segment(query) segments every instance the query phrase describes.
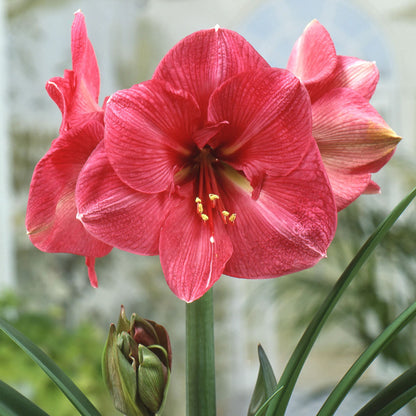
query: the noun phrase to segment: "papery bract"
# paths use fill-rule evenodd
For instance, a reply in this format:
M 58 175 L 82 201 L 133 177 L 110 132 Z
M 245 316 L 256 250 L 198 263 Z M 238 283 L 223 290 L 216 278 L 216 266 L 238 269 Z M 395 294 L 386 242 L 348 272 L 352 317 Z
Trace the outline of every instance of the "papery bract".
M 77 209 L 75 202 L 75 186 L 80 171 L 92 152 L 104 136 L 103 111 L 98 105 L 99 83 L 100 85 L 98 67 L 93 49 L 87 35 L 83 13 L 77 12 L 72 26 L 71 39 L 73 70 L 66 70 L 63 78 L 59 77 L 52 78 L 46 85 L 47 90 L 62 112 L 62 121 L 59 137 L 53 141 L 51 147 L 35 168 L 30 187 L 26 220 L 26 227 L 30 240 L 38 249 L 48 252 L 66 252 L 85 256 L 91 284 L 97 287 L 97 279 L 94 269 L 95 257 L 105 256 L 111 250 L 110 246 L 93 237 L 76 217 Z
M 95 236 L 106 243 L 131 252 L 148 255 L 159 254 L 167 282 L 177 296 L 189 302 L 201 297 L 224 272 L 232 276 L 247 278 L 268 278 L 297 271 L 311 266 L 324 256 L 335 232 L 336 212 L 333 196 L 312 132 L 310 99 L 306 90 L 295 76 L 286 70 L 272 69 L 242 37 L 232 31 L 217 28 L 191 34 L 171 50 L 156 69 L 153 79 L 114 94 L 107 103 L 105 118 L 105 138 L 87 161 L 77 181 L 76 198 L 80 218 L 86 228 Z
M 400 139 L 368 102 L 375 90 L 379 75 L 375 63 L 361 60 L 357 58 L 337 55 L 330 35 L 318 21 L 314 20 L 307 27 L 292 49 L 287 68 L 301 79 L 308 90 L 312 102 L 313 134 L 317 142 L 334 194 L 338 210 L 343 209 L 363 193 L 372 193 L 379 192 L 379 187 L 371 179 L 371 173 L 376 172 L 387 163 L 393 154 L 396 146 Z

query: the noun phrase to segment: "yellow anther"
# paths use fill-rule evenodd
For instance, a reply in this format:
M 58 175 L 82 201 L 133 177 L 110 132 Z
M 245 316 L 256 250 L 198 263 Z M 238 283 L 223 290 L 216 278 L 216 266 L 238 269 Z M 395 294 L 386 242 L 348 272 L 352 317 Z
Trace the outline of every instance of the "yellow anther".
M 236 219 L 236 213 L 234 213 L 229 216 L 229 220 L 231 223 L 235 223 L 234 222 Z
M 211 201 L 218 200 L 220 199 L 218 195 L 214 194 L 209 194 L 209 198 Z
M 200 198 L 198 197 L 195 198 L 195 203 L 197 203 L 197 204 L 202 202 Z
M 228 211 L 224 210 L 220 213 L 224 216 L 222 217 L 228 217 L 230 214 Z
M 203 212 L 203 207 L 202 203 L 197 203 L 197 212 L 200 214 L 204 213 Z
M 203 221 L 208 221 L 209 218 L 208 215 L 201 213 L 201 217 Z

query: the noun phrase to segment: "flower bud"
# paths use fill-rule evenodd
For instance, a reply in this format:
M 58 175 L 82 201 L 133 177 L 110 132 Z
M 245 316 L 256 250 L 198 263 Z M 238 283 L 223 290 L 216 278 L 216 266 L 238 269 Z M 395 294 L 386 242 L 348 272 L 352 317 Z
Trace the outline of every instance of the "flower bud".
M 171 366 L 171 350 L 169 338 L 165 328 L 152 321 L 132 315 L 130 321 L 126 317 L 123 305 L 117 326 L 111 325 L 103 356 L 103 373 L 106 384 L 113 398 L 115 407 L 121 412 L 128 416 L 152 416 L 161 414 L 166 396 L 169 382 Z

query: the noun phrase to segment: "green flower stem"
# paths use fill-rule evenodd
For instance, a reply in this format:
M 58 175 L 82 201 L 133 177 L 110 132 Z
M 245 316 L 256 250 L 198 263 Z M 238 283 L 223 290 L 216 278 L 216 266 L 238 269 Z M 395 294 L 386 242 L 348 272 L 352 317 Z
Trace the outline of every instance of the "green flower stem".
M 214 335 L 213 300 L 213 292 L 211 288 L 204 296 L 197 300 L 186 305 L 186 337 L 187 341 L 186 362 L 187 410 L 187 416 L 215 416 L 216 412 L 215 383 Z

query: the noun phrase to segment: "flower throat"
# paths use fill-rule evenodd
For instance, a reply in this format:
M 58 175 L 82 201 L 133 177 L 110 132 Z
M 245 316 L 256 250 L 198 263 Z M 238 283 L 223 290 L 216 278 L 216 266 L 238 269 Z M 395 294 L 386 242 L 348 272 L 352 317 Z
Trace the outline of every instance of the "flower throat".
M 217 164 L 220 163 L 219 159 L 212 155 L 210 146 L 205 146 L 200 152 L 198 156 L 199 162 L 199 175 L 197 185 L 197 195 L 195 199 L 197 213 L 205 223 L 209 225 L 211 232 L 210 242 L 214 243 L 214 224 L 213 217 L 216 210 L 219 214 L 224 224 L 233 224 L 236 219 L 236 213 L 230 213 L 225 207 L 221 198 L 213 164 Z

